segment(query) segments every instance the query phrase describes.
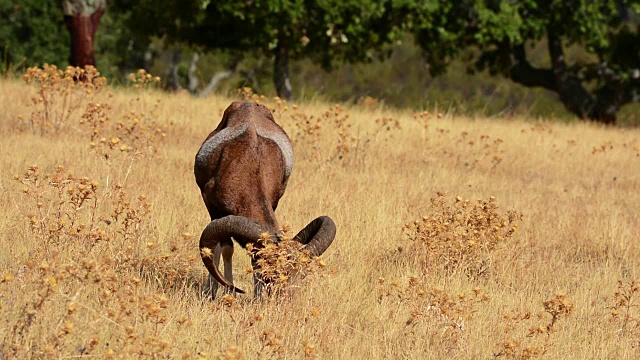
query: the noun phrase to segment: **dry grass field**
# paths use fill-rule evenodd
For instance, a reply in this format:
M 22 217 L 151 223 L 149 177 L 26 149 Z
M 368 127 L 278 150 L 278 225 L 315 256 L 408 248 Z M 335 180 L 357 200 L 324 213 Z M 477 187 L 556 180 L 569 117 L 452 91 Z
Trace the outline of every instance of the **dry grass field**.
M 237 96 L 266 103 L 291 137 L 295 152 L 294 171 L 275 215 L 294 232 L 319 215 L 331 215 L 338 227 L 336 240 L 320 260 L 300 266 L 308 275 L 296 282 L 280 283 L 280 296 L 254 301 L 251 295 L 220 296 L 211 302 L 201 294 L 207 274 L 198 254 L 198 236 L 209 220 L 193 176 L 193 160 L 199 147 L 233 98 L 193 98 L 185 94 L 169 95 L 152 90 L 153 79 L 138 75 L 136 89 L 78 88 L 51 70 L 45 79 L 42 72 L 33 72 L 31 86 L 21 81 L 0 81 L 0 167 L 0 359 L 108 358 L 318 359 L 639 359 L 640 353 L 640 228 L 640 130 L 603 127 L 581 123 L 566 124 L 519 119 L 462 118 L 448 114 L 411 113 L 387 110 L 371 99 L 353 107 L 316 103 L 293 105 L 244 93 Z M 234 270 L 239 287 L 251 290 L 250 257 L 236 245 Z

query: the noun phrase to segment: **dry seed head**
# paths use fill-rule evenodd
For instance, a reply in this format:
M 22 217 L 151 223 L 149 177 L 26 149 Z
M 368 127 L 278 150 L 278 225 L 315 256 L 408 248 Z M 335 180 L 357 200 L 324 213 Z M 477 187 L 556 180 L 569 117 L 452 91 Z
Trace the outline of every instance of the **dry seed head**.
M 202 248 L 201 251 L 201 256 L 203 257 L 207 257 L 212 258 L 213 254 L 211 249 L 207 248 Z
M 223 304 L 227 306 L 231 306 L 235 304 L 236 302 L 236 298 L 231 294 L 225 294 L 224 296 L 223 294 L 222 300 Z
M 259 241 L 266 242 L 269 240 L 270 240 L 271 236 L 268 232 L 264 232 L 260 234 Z
M 70 321 L 65 322 L 65 323 L 63 331 L 68 334 L 69 333 L 73 330 L 74 326 Z
M 239 360 L 243 359 L 243 354 L 241 350 L 239 348 L 235 347 L 230 347 L 226 349 L 222 355 L 223 360 Z M 200 356 L 200 354 L 204 354 L 202 358 L 206 358 L 207 353 L 199 353 Z

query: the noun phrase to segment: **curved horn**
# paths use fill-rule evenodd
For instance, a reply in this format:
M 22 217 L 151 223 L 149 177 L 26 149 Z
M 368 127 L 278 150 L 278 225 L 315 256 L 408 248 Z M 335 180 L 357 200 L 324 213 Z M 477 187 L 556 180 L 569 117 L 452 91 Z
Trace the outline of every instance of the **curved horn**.
M 324 253 L 334 240 L 336 232 L 336 228 L 335 224 L 331 218 L 327 216 L 320 216 L 312 221 L 295 236 L 294 240 L 304 245 L 302 248 L 309 249 L 312 256 L 318 256 Z
M 245 293 L 245 291 L 236 287 L 225 279 L 218 268 L 214 265 L 211 253 L 222 240 L 231 237 L 244 240 L 248 243 L 255 243 L 265 231 L 260 225 L 251 219 L 244 217 L 231 215 L 218 219 L 212 220 L 203 231 L 200 240 L 199 246 L 202 259 L 205 266 L 214 279 L 227 288 L 238 293 Z M 202 250 L 206 248 L 210 250 L 208 253 Z

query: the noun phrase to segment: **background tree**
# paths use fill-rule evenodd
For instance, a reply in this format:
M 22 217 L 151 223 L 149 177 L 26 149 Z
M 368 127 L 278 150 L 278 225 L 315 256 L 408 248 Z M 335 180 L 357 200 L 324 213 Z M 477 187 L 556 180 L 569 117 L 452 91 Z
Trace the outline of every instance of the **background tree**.
M 464 0 L 459 2 L 435 0 L 267 0 L 235 1 L 185 0 L 180 2 L 165 0 L 110 0 L 92 44 L 98 69 L 114 83 L 124 79 L 128 73 L 143 68 L 199 95 L 215 91 L 230 93 L 243 86 L 251 86 L 255 91 L 266 94 L 276 92 L 285 99 L 292 96 L 322 98 L 328 101 L 355 101 L 364 96 L 376 97 L 388 105 L 421 109 L 437 106 L 461 113 L 487 116 L 523 113 L 527 115 L 571 119 L 575 116 L 611 123 L 638 123 L 636 105 L 624 106 L 638 100 L 639 65 L 638 18 L 640 0 L 571 1 L 497 0 Z M 0 42 L 3 52 L 1 73 L 7 76 L 27 67 L 48 63 L 66 67 L 70 41 L 59 0 L 0 0 Z
M 14 71 L 18 68 L 23 66 L 40 65 L 46 62 L 54 64 L 61 65 L 65 63 L 69 53 L 68 46 L 68 35 L 64 28 L 62 9 L 58 0 L 25 0 L 17 2 L 12 0 L 0 0 L 0 40 L 0 45 L 2 49 L 2 72 Z
M 71 66 L 84 67 L 87 65 L 95 66 L 94 43 L 95 35 L 101 18 L 104 13 L 106 4 L 106 0 L 63 0 L 62 5 L 65 22 L 70 35 L 70 50 L 69 63 Z
M 417 44 L 424 50 L 426 60 L 433 74 L 437 75 L 445 70 L 451 59 L 462 54 L 470 54 L 466 50 L 472 48 L 480 51 L 471 52 L 472 71 L 488 69 L 493 74 L 500 74 L 520 84 L 530 87 L 541 87 L 556 93 L 567 110 L 580 117 L 606 123 L 615 123 L 618 110 L 625 104 L 640 100 L 640 39 L 637 17 L 640 2 L 625 0 L 586 1 L 582 0 L 525 0 L 517 1 L 495 0 L 453 1 L 397 1 L 398 6 L 393 10 L 397 14 L 405 14 L 407 27 L 414 33 Z M 535 66 L 529 59 L 527 45 L 532 45 L 541 41 L 546 41 L 549 60 L 547 65 Z M 565 54 L 568 47 L 580 47 L 590 55 L 580 62 L 568 63 Z
M 170 1 L 161 2 L 148 0 L 138 2 L 130 25 L 137 33 L 149 35 L 164 36 L 173 41 L 181 41 L 211 49 L 225 49 L 247 54 L 258 52 L 273 58 L 273 80 L 278 96 L 289 100 L 293 94 L 289 71 L 291 59 L 309 58 L 329 68 L 335 60 L 363 61 L 373 57 L 375 52 L 385 44 L 392 40 L 396 29 L 384 20 L 389 1 L 323 0 L 317 1 L 305 0 L 258 0 L 249 2 L 232 0 L 210 1 L 191 0 L 176 4 Z M 122 6 L 122 0 L 115 2 Z
M 0 0 L 0 46 L 2 50 L 2 59 L 0 67 L 0 74 L 10 75 L 32 66 L 41 66 L 45 63 L 65 67 L 69 64 L 71 40 L 66 26 L 61 0 L 24 0 L 20 1 Z M 112 81 L 117 81 L 125 73 L 144 67 L 143 55 L 147 47 L 140 39 L 132 35 L 125 23 L 130 15 L 130 10 L 115 12 L 109 9 L 100 20 L 100 30 L 96 33 L 93 45 L 96 63 L 101 73 L 105 75 Z

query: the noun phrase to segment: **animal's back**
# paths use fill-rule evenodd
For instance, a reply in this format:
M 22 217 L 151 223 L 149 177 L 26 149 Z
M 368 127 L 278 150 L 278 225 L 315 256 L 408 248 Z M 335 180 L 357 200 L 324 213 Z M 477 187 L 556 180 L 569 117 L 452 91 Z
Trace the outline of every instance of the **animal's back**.
M 293 165 L 293 152 L 289 138 L 282 128 L 276 124 L 269 110 L 262 105 L 235 102 L 227 109 L 220 124 L 205 140 L 196 156 L 194 170 L 196 181 L 201 190 L 204 200 L 212 219 L 228 215 L 239 215 L 249 217 L 264 223 L 271 223 L 275 217 L 273 213 L 284 190 Z

